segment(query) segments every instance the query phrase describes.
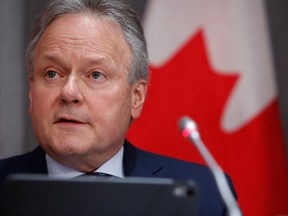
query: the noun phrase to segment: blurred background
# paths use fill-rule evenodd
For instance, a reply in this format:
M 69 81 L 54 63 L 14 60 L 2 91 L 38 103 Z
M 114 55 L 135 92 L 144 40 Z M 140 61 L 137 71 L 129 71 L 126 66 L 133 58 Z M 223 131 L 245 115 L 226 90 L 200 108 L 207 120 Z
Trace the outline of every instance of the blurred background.
M 180 137 L 176 124 L 181 116 L 188 115 L 197 121 L 204 141 L 222 167 L 232 178 L 238 193 L 240 205 L 245 215 L 288 215 L 287 194 L 288 116 L 288 28 L 285 23 L 288 18 L 288 1 L 282 0 L 218 0 L 214 1 L 204 0 L 126 0 L 138 13 L 143 23 L 148 44 L 150 59 L 150 68 L 152 75 L 149 93 L 141 118 L 133 125 L 127 137 L 139 147 L 154 152 L 189 161 L 204 163 L 194 147 Z M 37 15 L 48 0 L 0 0 L 0 69 L 0 159 L 31 150 L 38 144 L 34 136 L 28 109 L 29 105 L 28 95 L 29 89 L 25 61 L 25 51 L 29 35 Z

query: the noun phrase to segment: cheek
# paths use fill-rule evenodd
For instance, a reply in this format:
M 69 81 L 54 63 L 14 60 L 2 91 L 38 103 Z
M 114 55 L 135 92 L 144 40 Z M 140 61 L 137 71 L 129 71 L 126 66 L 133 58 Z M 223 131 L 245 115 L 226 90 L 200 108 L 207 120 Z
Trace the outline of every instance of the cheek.
M 118 90 L 112 91 L 107 91 L 106 93 L 100 94 L 100 93 L 96 96 L 90 96 L 90 109 L 91 113 L 93 113 L 94 119 L 99 121 L 109 121 L 113 124 L 119 124 L 119 121 L 123 121 L 127 119 L 130 119 L 131 113 L 131 97 L 129 89 L 128 90 L 124 89 L 121 92 L 118 88 Z M 92 101 L 91 99 L 92 97 L 93 99 Z M 113 127 L 112 125 L 110 126 Z
M 131 113 L 131 96 L 130 89 L 123 89 L 125 90 L 121 91 L 119 95 L 115 97 L 114 102 L 114 107 L 116 111 L 120 116 L 118 117 L 122 118 L 129 115 L 130 117 Z
M 52 93 L 46 90 L 38 89 L 32 89 L 30 93 L 30 113 L 32 116 L 32 118 L 40 118 L 44 119 L 48 114 L 50 112 L 48 112 L 51 108 L 53 95 Z

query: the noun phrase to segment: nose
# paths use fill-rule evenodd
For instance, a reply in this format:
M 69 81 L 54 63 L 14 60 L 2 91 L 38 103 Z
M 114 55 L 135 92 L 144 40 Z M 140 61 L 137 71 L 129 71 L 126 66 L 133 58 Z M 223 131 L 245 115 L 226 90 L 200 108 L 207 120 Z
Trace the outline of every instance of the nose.
M 61 88 L 59 100 L 61 104 L 76 104 L 81 103 L 81 102 L 83 98 L 82 94 L 79 88 L 79 84 L 76 76 L 72 75 L 70 75 L 67 80 L 65 84 Z

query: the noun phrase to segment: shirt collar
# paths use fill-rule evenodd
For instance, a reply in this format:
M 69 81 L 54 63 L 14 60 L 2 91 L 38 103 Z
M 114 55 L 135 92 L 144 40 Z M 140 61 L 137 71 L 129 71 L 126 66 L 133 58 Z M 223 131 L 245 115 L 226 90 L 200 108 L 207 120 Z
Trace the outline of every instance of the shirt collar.
M 123 145 L 121 148 L 112 158 L 107 161 L 94 172 L 100 172 L 112 175 L 113 176 L 121 178 L 124 178 L 123 163 L 123 154 L 124 150 Z M 64 178 L 73 178 L 82 174 L 84 174 L 83 173 L 61 164 L 55 160 L 47 154 L 45 155 L 46 159 L 48 172 L 49 177 Z

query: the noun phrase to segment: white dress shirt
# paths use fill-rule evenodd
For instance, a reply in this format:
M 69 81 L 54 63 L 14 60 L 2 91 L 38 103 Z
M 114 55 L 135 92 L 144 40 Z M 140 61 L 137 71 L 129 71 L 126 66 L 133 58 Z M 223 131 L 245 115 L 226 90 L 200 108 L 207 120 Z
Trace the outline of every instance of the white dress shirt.
M 65 179 L 72 178 L 84 174 L 84 173 L 78 171 L 66 166 L 62 165 L 47 154 L 45 155 L 47 164 L 48 174 L 49 177 L 60 178 L 67 178 Z M 106 162 L 100 167 L 96 170 L 95 171 L 95 172 L 99 172 L 109 174 L 116 177 L 123 178 L 124 178 L 123 163 L 123 154 L 124 150 L 122 145 L 120 150 L 110 159 Z

